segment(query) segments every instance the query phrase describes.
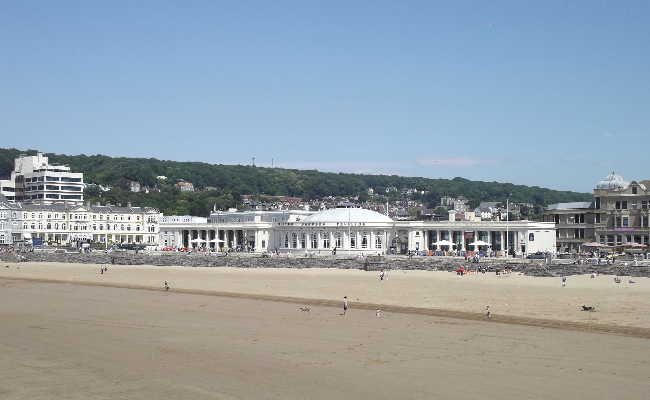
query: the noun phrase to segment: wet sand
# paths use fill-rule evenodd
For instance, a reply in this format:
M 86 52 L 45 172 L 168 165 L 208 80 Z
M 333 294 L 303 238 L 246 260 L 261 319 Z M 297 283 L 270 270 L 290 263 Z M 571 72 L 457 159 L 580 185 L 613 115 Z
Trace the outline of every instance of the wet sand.
M 108 266 L 108 274 L 100 275 L 98 265 L 25 264 L 19 269 L 0 269 L 0 395 L 3 399 L 96 398 L 162 398 L 233 399 L 303 398 L 326 399 L 465 398 L 511 399 L 532 398 L 645 398 L 650 387 L 648 316 L 649 281 L 637 278 L 637 284 L 613 284 L 613 277 L 570 277 L 563 289 L 558 279 L 484 275 L 457 276 L 447 273 L 389 271 L 389 282 L 379 282 L 378 273 L 347 270 L 240 270 L 224 268 L 197 268 Z M 341 316 L 342 296 L 347 293 L 351 306 L 347 316 Z M 598 309 L 590 314 L 578 310 L 583 302 Z M 488 301 L 494 316 L 488 321 L 483 312 Z M 310 314 L 301 314 L 299 306 L 310 306 Z M 162 289 L 165 279 L 172 286 L 168 293 Z M 375 307 L 381 308 L 381 318 L 375 318 Z

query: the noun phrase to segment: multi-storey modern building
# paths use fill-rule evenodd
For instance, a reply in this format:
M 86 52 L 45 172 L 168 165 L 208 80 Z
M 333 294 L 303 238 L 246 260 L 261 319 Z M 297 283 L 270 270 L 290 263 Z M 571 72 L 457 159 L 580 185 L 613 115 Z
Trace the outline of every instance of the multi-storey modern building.
M 15 161 L 15 165 L 9 180 L 0 180 L 0 193 L 4 194 L 9 201 L 15 202 L 42 201 L 47 204 L 66 203 L 83 204 L 83 173 L 71 173 L 70 167 L 63 165 L 49 164 L 48 158 L 39 152 L 36 156 L 21 155 Z

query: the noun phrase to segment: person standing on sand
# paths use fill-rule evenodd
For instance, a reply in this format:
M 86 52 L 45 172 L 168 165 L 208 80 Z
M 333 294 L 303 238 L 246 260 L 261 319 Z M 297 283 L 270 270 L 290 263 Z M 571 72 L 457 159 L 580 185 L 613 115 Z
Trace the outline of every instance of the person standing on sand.
M 562 276 L 562 287 L 566 286 L 565 285 L 566 280 L 566 276 Z
M 380 309 L 377 309 L 376 312 L 376 317 L 379 317 L 380 319 Z
M 169 286 L 168 285 L 166 280 L 164 286 L 166 291 L 170 290 L 169 289 Z
M 491 315 L 489 306 L 487 306 L 486 309 L 487 318 L 490 318 Z
M 103 274 L 104 272 L 104 267 L 102 266 L 100 266 L 100 274 Z
M 383 281 L 384 279 L 384 273 L 383 268 L 380 272 L 380 281 Z
M 347 312 L 348 306 L 347 296 L 344 296 L 344 311 L 343 315 L 345 316 Z

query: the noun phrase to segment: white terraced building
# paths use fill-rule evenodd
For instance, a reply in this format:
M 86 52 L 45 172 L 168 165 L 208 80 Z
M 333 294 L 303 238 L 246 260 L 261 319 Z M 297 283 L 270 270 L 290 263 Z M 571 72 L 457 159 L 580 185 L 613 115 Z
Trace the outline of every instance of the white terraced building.
M 120 205 L 92 205 L 61 204 L 15 203 L 9 202 L 4 195 L 0 195 L 0 245 L 7 245 L 36 238 L 42 239 L 44 244 L 55 245 L 72 245 L 83 242 L 116 243 L 134 243 L 157 246 L 159 237 L 159 210 L 151 207 L 132 207 L 130 203 L 124 207 Z
M 299 210 L 285 211 L 240 211 L 234 210 L 212 213 L 209 223 L 184 221 L 177 217 L 173 223 L 161 221 L 160 231 L 166 233 L 160 240 L 161 246 L 196 247 L 209 247 L 250 248 L 253 252 L 273 251 L 290 252 L 328 252 L 335 246 L 339 252 L 354 254 L 367 254 L 431 250 L 493 250 L 503 252 L 506 246 L 506 236 L 511 253 L 520 255 L 540 251 L 555 250 L 555 225 L 551 222 L 507 221 L 394 221 L 387 216 L 376 212 L 359 208 L 337 208 L 316 212 Z M 473 246 L 475 241 L 485 242 L 489 245 Z

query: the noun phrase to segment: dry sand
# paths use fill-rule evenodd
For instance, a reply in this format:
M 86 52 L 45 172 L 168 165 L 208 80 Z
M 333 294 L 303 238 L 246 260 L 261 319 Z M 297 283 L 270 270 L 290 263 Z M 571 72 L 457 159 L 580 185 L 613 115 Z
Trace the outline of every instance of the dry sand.
M 353 270 L 191 268 L 134 266 L 110 266 L 103 276 L 96 265 L 24 263 L 18 271 L 13 263 L 0 271 L 0 399 L 92 398 L 303 399 L 487 398 L 502 399 L 543 398 L 642 399 L 650 392 L 650 310 L 650 281 L 636 277 L 637 284 L 613 284 L 613 277 L 571 276 L 563 289 L 558 278 L 535 278 L 516 275 L 471 275 L 462 277 L 442 272 L 410 271 L 388 271 L 389 281 L 380 283 L 378 273 Z M 343 294 L 349 297 L 350 309 L 347 316 L 341 316 Z M 582 303 L 596 308 L 596 313 L 580 312 Z M 483 312 L 488 304 L 494 316 L 488 321 Z M 311 314 L 301 314 L 299 306 L 310 306 Z M 165 279 L 171 286 L 169 293 L 162 290 Z M 381 318 L 375 318 L 375 308 L 381 308 Z

